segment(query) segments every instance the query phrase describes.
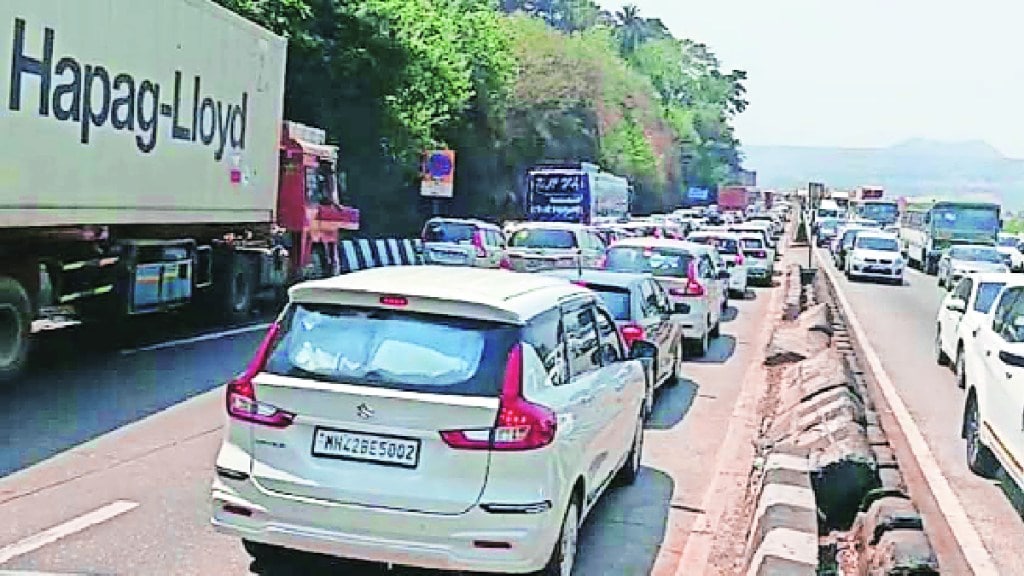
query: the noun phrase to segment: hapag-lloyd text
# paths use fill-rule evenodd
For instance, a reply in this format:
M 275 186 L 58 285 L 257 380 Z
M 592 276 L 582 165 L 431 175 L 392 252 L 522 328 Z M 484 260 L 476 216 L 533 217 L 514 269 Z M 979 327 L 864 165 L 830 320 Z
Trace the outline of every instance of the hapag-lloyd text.
M 139 82 L 130 74 L 123 72 L 113 74 L 102 65 L 84 64 L 70 55 L 54 60 L 55 31 L 45 27 L 42 52 L 34 57 L 25 47 L 25 20 L 16 17 L 14 24 L 8 107 L 10 111 L 21 111 L 31 85 L 24 80 L 35 79 L 38 83 L 38 115 L 45 117 L 53 116 L 58 121 L 80 123 L 80 143 L 89 145 L 93 128 L 103 128 L 109 124 L 114 130 L 134 133 L 137 148 L 144 153 L 150 153 L 157 147 L 161 116 L 171 121 L 170 137 L 175 140 L 213 146 L 214 160 L 221 161 L 227 148 L 241 150 L 245 148 L 248 94 L 242 91 L 239 104 L 227 103 L 202 94 L 200 76 L 193 76 L 190 92 L 181 71 L 174 71 L 173 102 L 161 102 L 161 84 L 147 78 Z

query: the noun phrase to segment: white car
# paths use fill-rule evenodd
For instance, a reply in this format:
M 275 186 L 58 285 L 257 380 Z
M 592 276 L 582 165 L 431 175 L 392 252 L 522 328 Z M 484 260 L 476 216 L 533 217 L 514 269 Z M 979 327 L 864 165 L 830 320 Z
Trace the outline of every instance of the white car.
M 715 246 L 724 262 L 729 273 L 728 292 L 734 297 L 741 299 L 745 298 L 748 285 L 748 271 L 746 257 L 742 249 L 742 242 L 740 237 L 737 233 L 700 231 L 692 233 L 686 239 L 699 244 L 707 244 Z
M 699 356 L 706 355 L 710 339 L 719 337 L 724 298 L 724 285 L 728 278 L 728 272 L 717 265 L 717 257 L 712 255 L 709 247 L 678 240 L 647 238 L 628 238 L 614 243 L 607 252 L 604 268 L 613 271 L 651 273 L 668 293 L 674 307 L 681 316 L 682 333 L 690 353 Z
M 1024 412 L 1024 311 L 1024 281 L 1013 275 L 1007 275 L 1007 284 L 1001 292 L 990 312 L 983 317 L 979 327 L 965 343 L 965 365 L 964 369 L 966 389 L 962 435 L 967 441 L 966 458 L 968 466 L 975 473 L 985 477 L 993 477 L 1001 466 L 1008 476 L 1020 487 L 1024 486 L 1024 442 L 1021 423 Z
M 282 548 L 430 569 L 479 572 L 569 574 L 575 561 L 580 525 L 607 486 L 635 480 L 642 452 L 646 364 L 653 360 L 653 345 L 639 341 L 627 352 L 611 315 L 594 292 L 554 277 L 465 267 L 382 267 L 291 287 L 290 301 L 246 370 L 227 385 L 228 422 L 212 488 L 212 524 L 218 531 L 241 538 L 253 557 L 279 554 Z
M 1007 283 L 1007 274 L 995 273 L 973 273 L 962 278 L 954 289 L 947 295 L 939 309 L 937 316 L 935 347 L 936 360 L 941 365 L 952 365 L 957 376 L 959 387 L 964 388 L 964 344 L 980 326 L 983 319 L 990 311 L 999 293 Z
M 424 262 L 428 264 L 470 266 L 486 268 L 508 267 L 509 263 L 506 256 L 506 241 L 503 231 L 496 225 L 477 220 L 435 217 L 427 220 L 421 233 Z
M 902 285 L 905 263 L 900 251 L 899 240 L 895 235 L 882 232 L 863 230 L 858 233 L 851 248 L 845 258 L 845 273 L 847 278 L 852 280 L 861 279 L 879 279 Z
M 1021 239 L 1014 234 L 1002 233 L 998 233 L 996 249 L 1008 259 L 1007 263 L 1013 272 L 1020 272 L 1024 271 L 1024 253 L 1021 252 Z
M 533 272 L 543 270 L 584 267 L 595 268 L 603 256 L 606 246 L 595 229 L 581 224 L 545 222 L 527 222 L 519 225 L 508 234 L 507 267 L 518 272 Z
M 765 227 L 748 223 L 738 225 L 734 225 L 727 227 L 731 231 L 740 234 L 755 233 L 760 235 L 764 242 L 769 255 L 769 259 L 773 262 L 777 260 L 779 256 L 776 249 L 776 245 L 770 233 Z
M 740 239 L 745 260 L 745 264 L 749 283 L 755 283 L 761 286 L 771 286 L 774 272 L 774 262 L 762 234 L 754 232 L 737 232 Z

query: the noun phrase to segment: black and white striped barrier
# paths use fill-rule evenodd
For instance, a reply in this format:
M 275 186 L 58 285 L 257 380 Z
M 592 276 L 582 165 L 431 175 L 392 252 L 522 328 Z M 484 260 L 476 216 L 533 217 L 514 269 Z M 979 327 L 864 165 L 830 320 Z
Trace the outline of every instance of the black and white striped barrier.
M 339 257 L 339 273 L 343 274 L 356 271 L 385 266 L 422 265 L 422 241 L 418 239 L 399 239 L 395 238 L 379 239 L 364 239 L 342 240 L 338 247 Z

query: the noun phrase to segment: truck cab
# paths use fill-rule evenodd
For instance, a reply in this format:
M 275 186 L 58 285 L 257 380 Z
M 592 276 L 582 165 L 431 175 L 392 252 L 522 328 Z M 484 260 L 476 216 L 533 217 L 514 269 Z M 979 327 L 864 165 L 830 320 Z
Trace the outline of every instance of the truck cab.
M 282 243 L 290 250 L 290 276 L 293 280 L 326 277 L 337 273 L 340 265 L 339 244 L 343 231 L 359 230 L 359 210 L 342 204 L 340 195 L 344 184 L 344 177 L 338 170 L 338 150 L 336 146 L 327 145 L 325 131 L 286 120 L 282 128 L 280 150 L 280 171 L 277 224 Z

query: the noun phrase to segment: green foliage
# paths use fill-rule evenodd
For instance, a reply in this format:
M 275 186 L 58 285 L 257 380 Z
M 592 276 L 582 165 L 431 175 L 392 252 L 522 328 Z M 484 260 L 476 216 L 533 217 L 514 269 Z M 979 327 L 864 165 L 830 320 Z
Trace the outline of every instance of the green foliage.
M 603 11 L 592 0 L 215 0 L 226 7 L 289 39 L 285 117 L 324 128 L 341 150 L 341 166 L 348 174 L 350 201 L 362 210 L 366 234 L 407 233 L 417 230 L 428 209 L 419 197 L 416 173 L 421 152 L 436 146 L 456 149 L 456 197 L 444 210 L 456 214 L 503 217 L 517 216 L 523 193 L 522 176 L 529 166 L 543 160 L 591 161 L 634 180 L 640 210 L 674 208 L 685 185 L 712 185 L 728 180 L 740 161 L 730 119 L 746 107 L 742 72 L 723 73 L 707 46 L 673 38 L 660 20 L 643 17 L 633 5 L 615 12 Z

